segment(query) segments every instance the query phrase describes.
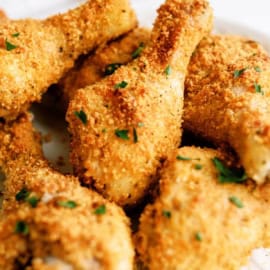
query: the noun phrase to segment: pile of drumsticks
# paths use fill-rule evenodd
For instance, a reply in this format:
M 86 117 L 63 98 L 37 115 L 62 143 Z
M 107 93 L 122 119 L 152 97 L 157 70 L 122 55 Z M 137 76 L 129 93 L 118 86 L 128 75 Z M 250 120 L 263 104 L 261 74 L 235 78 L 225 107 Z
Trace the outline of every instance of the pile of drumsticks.
M 235 270 L 246 264 L 251 251 L 257 247 L 270 247 L 270 181 L 270 58 L 264 49 L 254 41 L 235 36 L 212 35 L 213 15 L 207 0 L 168 0 L 160 7 L 152 31 L 137 27 L 137 20 L 128 0 L 89 0 L 77 8 L 44 20 L 0 18 L 0 164 L 5 176 L 0 223 L 0 270 L 44 270 L 55 269 L 72 270 L 103 269 L 126 270 L 130 269 Z M 70 159 L 75 175 L 65 175 L 50 167 L 42 152 L 40 134 L 31 126 L 32 115 L 27 111 L 33 102 L 37 102 L 52 84 L 59 99 L 55 105 L 65 113 L 71 138 Z M 188 147 L 182 140 L 182 131 L 204 141 L 214 149 L 196 146 L 196 138 Z M 126 213 L 138 212 L 144 205 L 137 228 L 131 230 L 131 223 Z

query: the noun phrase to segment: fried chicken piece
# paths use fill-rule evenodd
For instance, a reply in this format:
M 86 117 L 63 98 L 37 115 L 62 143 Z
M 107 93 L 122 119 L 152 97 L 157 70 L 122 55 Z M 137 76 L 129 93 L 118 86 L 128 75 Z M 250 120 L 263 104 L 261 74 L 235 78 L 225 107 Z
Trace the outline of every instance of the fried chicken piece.
M 259 44 L 254 43 L 256 42 L 234 37 L 224 37 L 214 36 L 204 40 L 197 49 L 191 60 L 188 70 L 188 75 L 186 80 L 185 99 L 184 122 L 184 128 L 217 144 L 226 143 L 230 145 L 236 152 L 239 156 L 240 160 L 246 171 L 247 175 L 253 179 L 258 183 L 263 183 L 270 173 L 270 101 L 269 97 L 270 85 L 270 61 L 269 57 Z
M 72 176 L 65 176 L 50 168 L 46 160 L 42 156 L 40 147 L 28 117 L 24 114 L 16 122 L 1 126 L 0 136 L 1 146 L 0 150 L 2 166 L 6 175 L 2 216 L 0 223 L 0 269 L 12 270 L 17 269 L 41 270 L 64 269 L 84 270 L 93 269 L 106 269 L 124 270 L 133 268 L 133 261 L 134 253 L 128 219 L 121 208 L 103 198 L 95 192 L 80 186 L 78 179 Z
M 106 197 L 120 205 L 133 205 L 143 198 L 154 181 L 154 176 L 159 165 L 169 152 L 178 146 L 181 138 L 181 122 L 183 98 L 183 86 L 186 68 L 193 50 L 202 37 L 208 33 L 212 26 L 212 11 L 207 2 L 203 0 L 182 1 L 178 0 L 168 0 L 160 8 L 158 17 L 155 23 L 150 46 L 144 49 L 140 57 L 136 59 L 126 66 L 120 67 L 114 73 L 95 85 L 78 90 L 69 106 L 66 119 L 69 123 L 69 130 L 72 135 L 71 142 L 71 160 L 77 173 L 85 184 L 93 185 L 96 189 Z
M 72 67 L 76 58 L 80 55 L 87 52 L 105 42 L 133 29 L 136 25 L 136 19 L 134 13 L 129 4 L 129 0 L 88 0 L 86 3 L 77 8 L 60 15 L 53 16 L 43 21 L 30 19 L 9 21 L 5 24 L 1 24 L 0 35 L 0 117 L 14 117 L 20 112 L 24 110 L 34 101 L 39 101 L 41 96 L 52 83 L 56 83 L 68 69 Z
M 143 28 L 137 28 L 116 40 L 109 43 L 105 46 L 99 47 L 95 52 L 84 59 L 78 61 L 74 68 L 67 72 L 61 80 L 57 84 L 56 91 L 52 94 L 58 96 L 57 100 L 58 104 L 60 96 L 60 107 L 66 111 L 70 100 L 72 99 L 78 89 L 86 87 L 99 81 L 106 76 L 111 74 L 120 66 L 129 62 L 140 53 L 149 41 L 150 37 L 150 30 Z
M 270 218 L 269 198 L 263 199 L 258 190 L 259 188 L 253 181 L 244 183 L 220 183 L 220 171 L 216 168 L 212 159 L 217 159 L 225 165 L 224 154 L 210 149 L 203 149 L 192 147 L 183 147 L 173 153 L 171 157 L 167 160 L 161 173 L 160 188 L 160 193 L 153 204 L 148 205 L 144 210 L 140 218 L 139 230 L 134 238 L 139 258 L 147 269 L 161 269 L 202 270 L 235 270 L 246 264 L 253 249 L 264 246 L 269 248 L 270 242 L 270 236 L 269 232 Z

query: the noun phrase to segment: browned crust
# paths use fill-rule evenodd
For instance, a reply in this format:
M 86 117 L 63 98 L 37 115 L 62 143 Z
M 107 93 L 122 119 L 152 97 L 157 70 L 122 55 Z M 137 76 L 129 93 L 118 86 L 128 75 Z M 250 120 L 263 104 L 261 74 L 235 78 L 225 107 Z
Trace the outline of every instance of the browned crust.
M 142 28 L 136 28 L 136 29 L 116 40 L 111 42 L 104 46 L 99 47 L 95 52 L 85 59 L 84 59 L 82 64 L 79 63 L 64 76 L 57 85 L 61 92 L 60 94 L 61 104 L 57 107 L 64 107 L 60 109 L 66 110 L 69 102 L 75 94 L 76 90 L 87 86 L 93 84 L 98 81 L 105 77 L 104 73 L 107 66 L 114 63 L 121 64 L 126 64 L 132 60 L 132 53 L 142 44 L 146 45 L 149 41 L 150 37 L 150 33 L 149 30 Z M 54 93 L 55 95 L 59 95 L 59 93 Z M 59 91 L 59 89 L 55 89 L 57 90 L 53 92 Z

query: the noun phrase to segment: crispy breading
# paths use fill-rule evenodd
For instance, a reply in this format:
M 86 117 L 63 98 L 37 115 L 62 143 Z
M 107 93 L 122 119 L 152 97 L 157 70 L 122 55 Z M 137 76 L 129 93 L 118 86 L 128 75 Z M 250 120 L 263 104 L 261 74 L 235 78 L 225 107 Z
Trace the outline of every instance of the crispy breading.
M 78 179 L 73 176 L 64 175 L 50 168 L 47 161 L 42 157 L 41 151 L 28 116 L 22 115 L 19 119 L 0 128 L 0 149 L 2 166 L 6 176 L 2 214 L 0 224 L 0 269 L 10 270 L 19 269 L 51 269 L 72 269 L 76 270 L 91 269 L 109 269 L 120 270 L 132 269 L 134 253 L 128 219 L 121 208 L 109 202 L 93 191 L 80 186 Z
M 122 37 L 105 45 L 100 47 L 93 53 L 84 59 L 78 61 L 77 65 L 65 74 L 63 78 L 57 83 L 57 87 L 54 95 L 60 96 L 61 108 L 62 109 L 66 110 L 69 102 L 75 94 L 76 90 L 95 83 L 105 77 L 109 65 L 115 65 L 118 67 L 123 64 L 125 64 L 132 60 L 132 54 L 141 46 L 142 50 L 149 41 L 150 35 L 150 30 L 143 28 L 137 28 Z
M 92 49 L 105 42 L 133 29 L 136 25 L 136 20 L 135 15 L 129 4 L 129 0 L 88 0 L 86 3 L 77 8 L 62 14 L 51 17 L 43 21 L 30 19 L 22 20 L 10 20 L 5 23 L 1 23 L 0 32 L 0 117 L 15 117 L 20 112 L 26 109 L 32 102 L 40 100 L 41 96 L 52 83 L 56 83 L 68 69 L 72 67 L 76 58 L 81 54 L 89 52 Z
M 183 87 L 187 64 L 194 49 L 203 36 L 207 34 L 212 28 L 212 11 L 207 1 L 201 0 L 184 1 L 178 0 L 168 0 L 160 7 L 151 37 L 151 44 L 142 52 L 141 56 L 130 63 L 117 69 L 115 73 L 96 84 L 77 91 L 69 106 L 66 119 L 69 123 L 69 130 L 72 136 L 71 147 L 71 160 L 77 173 L 85 184 L 90 184 L 106 197 L 116 202 L 120 205 L 133 205 L 143 198 L 147 193 L 150 186 L 154 181 L 154 176 L 161 162 L 171 150 L 178 147 L 181 137 L 181 122 L 183 98 Z
M 232 183 L 220 183 L 218 177 L 219 172 L 215 166 L 212 159 L 217 157 L 226 164 L 223 153 L 209 149 L 203 149 L 192 147 L 183 147 L 173 153 L 171 157 L 167 160 L 161 173 L 160 186 L 160 193 L 153 204 L 148 205 L 144 210 L 140 218 L 139 230 L 134 238 L 139 258 L 144 264 L 146 268 L 151 270 L 160 269 L 189 270 L 235 270 L 246 264 L 252 250 L 259 247 L 266 247 L 270 245 L 269 220 L 270 211 L 269 204 L 269 199 L 260 195 L 260 188 L 253 182 L 247 182 L 242 184 Z M 269 185 L 264 188 L 269 190 Z M 182 157 L 181 161 L 177 157 Z
M 2 23 L 7 22 L 8 18 L 4 11 L 0 9 L 0 23 Z
M 269 95 L 270 59 L 266 52 L 256 42 L 235 37 L 230 37 L 214 36 L 204 40 L 197 49 L 192 58 L 188 70 L 188 75 L 186 81 L 184 119 L 184 127 L 196 134 L 204 137 L 217 144 L 226 143 L 230 145 L 236 152 L 239 156 L 241 162 L 249 176 L 259 183 L 263 183 L 270 173 L 270 104 Z

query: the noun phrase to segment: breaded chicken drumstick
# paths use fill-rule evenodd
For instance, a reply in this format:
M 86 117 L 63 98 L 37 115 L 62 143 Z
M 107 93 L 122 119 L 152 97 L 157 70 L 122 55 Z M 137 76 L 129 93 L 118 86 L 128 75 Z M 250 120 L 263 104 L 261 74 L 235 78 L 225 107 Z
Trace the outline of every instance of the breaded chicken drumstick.
M 239 40 L 235 42 L 236 38 L 223 38 L 213 37 L 205 40 L 200 44 L 191 60 L 188 70 L 188 76 L 186 82 L 184 120 L 184 127 L 189 130 L 208 139 L 217 144 L 224 143 L 228 143 L 237 153 L 246 171 L 247 175 L 253 179 L 258 183 L 263 183 L 270 174 L 270 62 L 270 58 L 262 48 L 253 41 L 245 40 Z
M 128 0 L 88 0 L 85 4 L 64 14 L 54 16 L 42 21 L 29 19 L 23 20 L 10 20 L 0 25 L 0 39 L 1 43 L 0 50 L 0 117 L 14 117 L 20 112 L 24 110 L 34 101 L 39 101 L 41 96 L 52 83 L 56 83 L 68 69 L 72 67 L 76 58 L 81 54 L 85 53 L 103 43 L 133 29 L 136 25 L 136 19 Z
M 107 201 L 95 192 L 80 186 L 78 179 L 72 176 L 65 176 L 50 168 L 47 162 L 42 156 L 40 147 L 28 116 L 23 115 L 14 123 L 7 125 L 1 125 L 0 137 L 1 145 L 0 150 L 2 166 L 7 178 L 5 182 L 4 198 L 0 228 L 0 269 L 10 270 L 19 269 L 39 270 L 72 269 L 77 270 L 100 269 L 122 270 L 133 269 L 133 260 L 134 252 L 132 244 L 128 220 L 121 208 Z
M 160 193 L 153 204 L 146 206 L 140 219 L 139 230 L 135 238 L 136 246 L 139 258 L 146 268 L 153 270 L 159 269 L 204 270 L 235 270 L 246 264 L 253 249 L 260 247 L 270 247 L 269 227 L 270 223 L 270 215 L 269 198 L 263 196 L 260 189 L 270 190 L 270 184 L 263 187 L 256 186 L 255 182 L 233 183 L 241 178 L 241 173 L 226 166 L 225 154 L 209 149 L 203 149 L 192 147 L 184 147 L 174 152 L 172 156 L 167 160 L 161 173 L 160 188 Z
M 71 160 L 77 173 L 85 184 L 91 184 L 106 197 L 122 205 L 132 205 L 139 201 L 146 193 L 153 181 L 157 168 L 170 151 L 178 146 L 181 138 L 181 122 L 183 98 L 183 85 L 187 66 L 190 56 L 198 43 L 210 30 L 212 26 L 212 11 L 207 1 L 203 0 L 168 0 L 160 7 L 151 38 L 151 45 L 143 51 L 141 56 L 126 66 L 120 67 L 115 73 L 96 84 L 77 91 L 68 108 L 67 119 L 72 136 L 71 149 L 72 147 Z

